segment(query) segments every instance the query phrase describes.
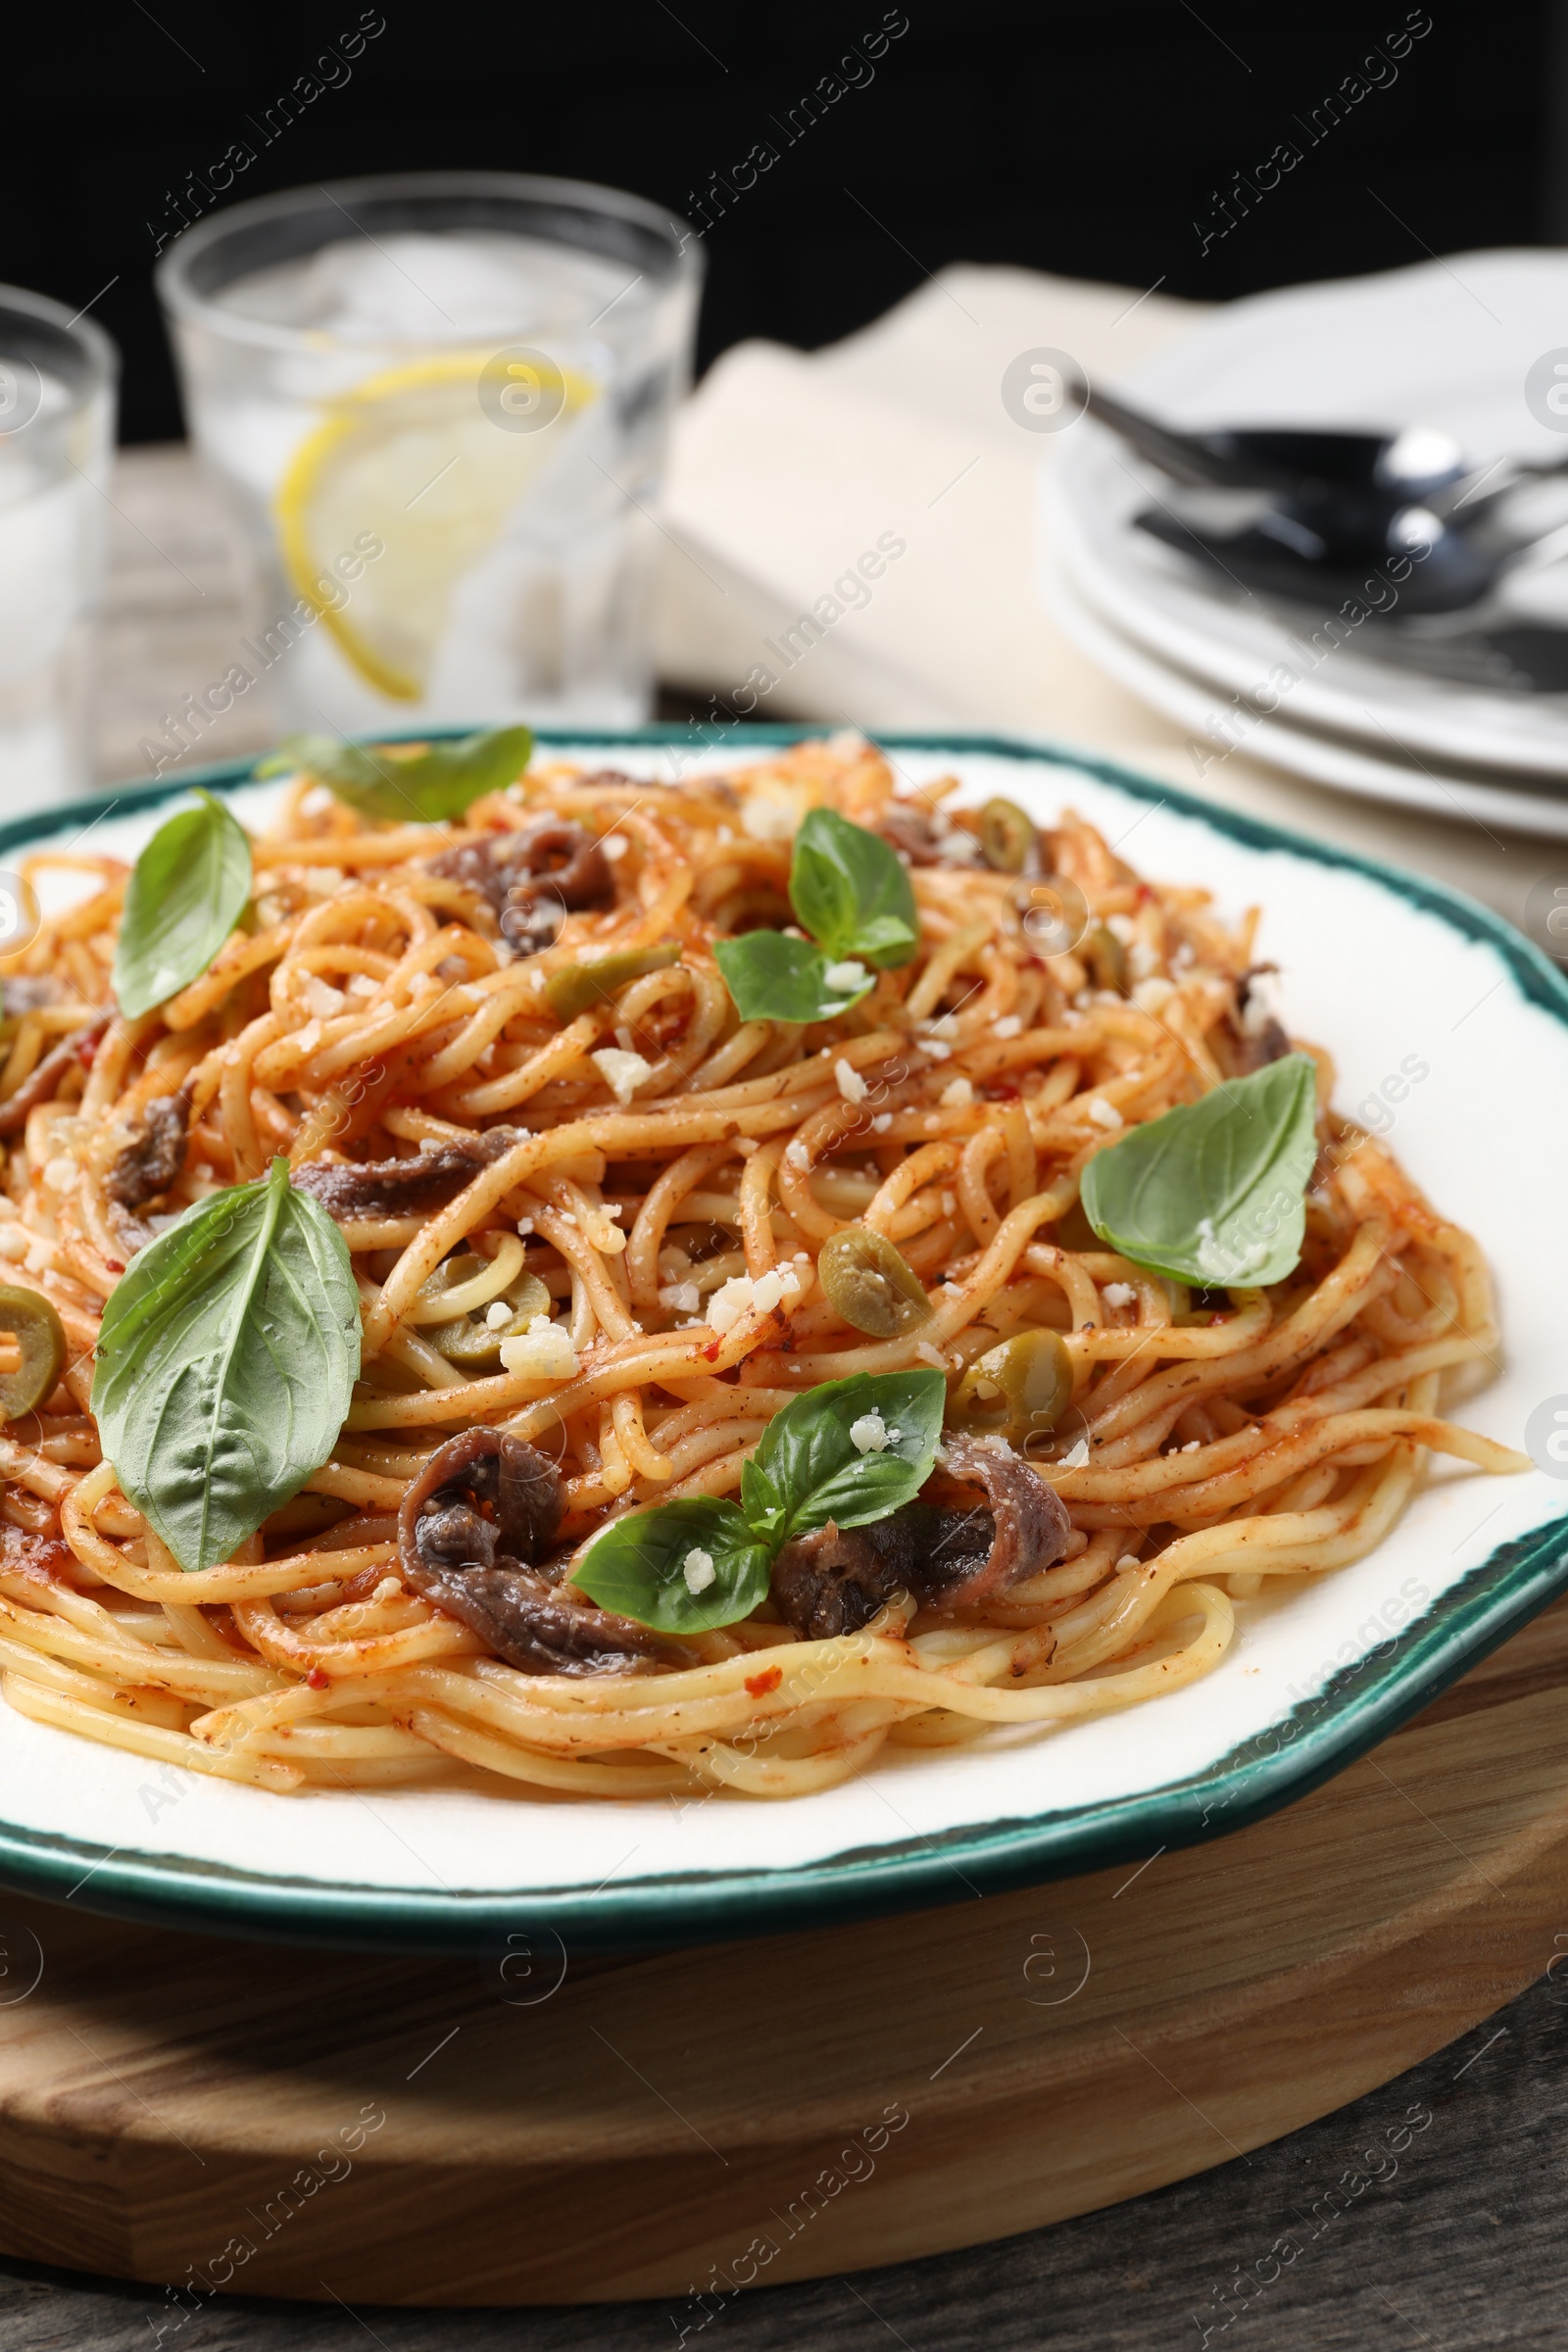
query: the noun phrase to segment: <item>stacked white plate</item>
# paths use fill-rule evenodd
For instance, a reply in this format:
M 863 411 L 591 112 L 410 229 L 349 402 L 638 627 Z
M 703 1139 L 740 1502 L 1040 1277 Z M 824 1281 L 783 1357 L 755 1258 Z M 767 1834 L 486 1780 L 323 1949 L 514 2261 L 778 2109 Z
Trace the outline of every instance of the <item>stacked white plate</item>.
M 1170 483 L 1107 431 L 1084 418 L 1051 470 L 1049 525 L 1043 533 L 1049 601 L 1071 634 L 1109 671 L 1191 732 L 1196 772 L 1231 747 L 1324 784 L 1449 813 L 1568 838 L 1568 694 L 1497 688 L 1399 666 L 1365 650 L 1380 622 L 1351 623 L 1335 643 L 1319 612 L 1275 604 L 1187 559 L 1135 525 L 1140 511 L 1172 495 Z M 1358 279 L 1291 289 L 1231 304 L 1125 382 L 1129 399 L 1182 427 L 1316 424 L 1367 431 L 1429 425 L 1450 432 L 1478 466 L 1507 458 L 1568 463 L 1568 412 L 1556 430 L 1539 385 L 1560 356 L 1568 385 L 1568 254 L 1504 252 L 1466 255 Z M 1568 626 L 1568 561 L 1517 572 L 1503 588 L 1504 611 L 1488 606 L 1487 626 Z M 1529 493 L 1542 528 L 1568 516 L 1568 476 Z M 1422 635 L 1454 627 L 1454 616 L 1419 624 Z

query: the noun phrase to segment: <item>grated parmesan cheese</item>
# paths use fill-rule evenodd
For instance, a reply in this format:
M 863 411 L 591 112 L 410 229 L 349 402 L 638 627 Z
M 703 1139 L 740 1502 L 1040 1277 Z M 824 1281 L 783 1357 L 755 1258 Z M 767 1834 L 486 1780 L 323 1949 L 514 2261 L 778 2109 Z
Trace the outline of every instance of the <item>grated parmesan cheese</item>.
M 865 1101 L 869 1090 L 865 1081 L 846 1058 L 840 1057 L 834 1065 L 834 1073 L 840 1095 L 848 1103 L 858 1104 Z
M 689 1592 L 695 1596 L 715 1583 L 716 1571 L 711 1555 L 703 1548 L 694 1546 L 686 1555 L 682 1565 L 682 1576 Z
M 568 1380 L 576 1376 L 581 1366 L 567 1327 L 553 1323 L 546 1312 L 533 1317 L 524 1333 L 502 1341 L 500 1351 L 505 1370 L 527 1378 L 545 1380 Z
M 763 842 L 782 842 L 792 840 L 801 823 L 801 812 L 793 801 L 787 801 L 755 790 L 748 796 L 742 810 L 741 821 L 743 830 L 751 839 Z
M 313 972 L 307 975 L 301 993 L 311 1014 L 330 1018 L 344 1009 L 347 1000 L 343 992 L 326 982 L 318 975 Z
M 651 1074 L 653 1065 L 640 1054 L 615 1048 L 606 1048 L 595 1052 L 588 1056 L 617 1102 L 624 1106 L 630 1102 L 638 1088 Z
M 729 1279 L 713 1293 L 708 1303 L 708 1323 L 720 1336 L 727 1334 L 743 1315 L 751 1312 L 767 1313 L 785 1301 L 798 1296 L 801 1288 L 800 1279 L 792 1265 L 770 1271 L 759 1277 L 737 1276 Z

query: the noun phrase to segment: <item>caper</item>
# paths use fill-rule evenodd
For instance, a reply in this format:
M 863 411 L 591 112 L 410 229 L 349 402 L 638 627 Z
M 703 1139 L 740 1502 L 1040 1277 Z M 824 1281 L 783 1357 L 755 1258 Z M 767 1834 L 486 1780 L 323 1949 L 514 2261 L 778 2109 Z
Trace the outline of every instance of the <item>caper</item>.
M 551 1294 L 539 1277 L 522 1272 L 498 1295 L 511 1311 L 508 1321 L 493 1328 L 488 1320 L 491 1302 L 445 1323 L 424 1327 L 420 1336 L 460 1370 L 475 1375 L 501 1370 L 501 1342 L 525 1332 L 532 1317 L 551 1310 Z M 478 1270 L 481 1260 L 461 1256 L 444 1264 L 437 1271 L 448 1278 L 446 1287 L 454 1288 Z
M 927 1293 L 911 1267 L 889 1240 L 868 1227 L 857 1224 L 844 1228 L 822 1245 L 816 1268 L 823 1292 L 835 1311 L 855 1329 L 877 1339 L 894 1339 L 927 1322 L 932 1312 Z
M 981 845 L 987 863 L 994 869 L 1011 874 L 1021 873 L 1028 862 L 1037 838 L 1035 825 L 1026 812 L 1014 803 L 1000 797 L 987 801 L 980 813 Z
M 678 941 L 666 940 L 643 949 L 618 951 L 581 958 L 550 975 L 543 992 L 547 1004 L 563 1023 L 569 1022 L 595 1004 L 612 1000 L 619 990 L 638 978 L 677 963 L 682 950 Z
M 1094 986 L 1127 995 L 1127 956 L 1123 944 L 1105 924 L 1099 924 L 1091 931 L 1078 950 L 1079 956 L 1087 967 Z
M 42 1404 L 57 1386 L 66 1360 L 66 1335 L 56 1308 L 41 1295 L 23 1287 L 0 1284 L 0 1330 L 11 1334 L 21 1348 L 20 1368 L 0 1377 L 0 1417 L 8 1421 L 23 1417 Z
M 1053 1430 L 1072 1397 L 1072 1370 L 1065 1346 L 1056 1332 L 1037 1330 L 1018 1334 L 982 1354 L 967 1369 L 950 1400 L 947 1412 L 948 1426 L 968 1436 L 999 1435 L 1018 1446 L 1033 1433 Z

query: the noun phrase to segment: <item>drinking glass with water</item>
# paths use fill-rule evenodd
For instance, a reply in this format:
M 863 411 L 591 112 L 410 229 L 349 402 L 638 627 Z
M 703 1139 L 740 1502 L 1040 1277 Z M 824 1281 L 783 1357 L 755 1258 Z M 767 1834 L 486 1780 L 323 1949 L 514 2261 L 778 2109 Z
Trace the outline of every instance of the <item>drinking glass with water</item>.
M 91 780 L 91 629 L 102 595 L 108 504 L 106 493 L 113 447 L 118 359 L 112 342 L 97 326 L 43 296 L 0 286 L 0 819 L 20 815 L 85 790 Z
M 266 678 L 278 729 L 360 731 L 501 720 L 622 725 L 647 715 L 651 687 L 652 519 L 673 404 L 688 381 L 702 266 L 697 245 L 658 208 L 612 190 L 508 174 L 433 173 L 292 191 L 226 209 L 179 236 L 159 263 L 158 279 L 180 366 L 190 433 L 228 493 L 244 560 L 249 634 L 236 644 L 230 695 Z

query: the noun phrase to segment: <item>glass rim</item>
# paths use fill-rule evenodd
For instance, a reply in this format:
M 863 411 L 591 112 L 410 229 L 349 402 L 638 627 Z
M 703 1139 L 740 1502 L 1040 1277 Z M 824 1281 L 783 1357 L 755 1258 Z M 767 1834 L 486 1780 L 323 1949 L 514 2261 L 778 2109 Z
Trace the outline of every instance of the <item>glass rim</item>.
M 669 283 L 699 283 L 706 264 L 697 234 L 682 219 L 645 198 L 601 184 L 557 176 L 469 170 L 452 170 L 364 176 L 298 186 L 225 206 L 178 233 L 153 267 L 157 294 L 172 323 L 201 324 L 233 340 L 282 350 L 318 348 L 339 340 L 318 327 L 293 327 L 248 318 L 196 291 L 190 280 L 193 269 L 223 237 L 313 209 L 324 195 L 331 203 L 403 198 L 494 197 L 554 205 L 631 222 L 665 242 L 673 265 Z M 389 335 L 372 339 L 365 348 L 425 348 L 430 336 Z M 646 293 L 629 307 L 643 308 L 652 297 Z
M 122 364 L 119 349 L 111 336 L 82 311 L 69 312 L 63 301 L 0 281 L 0 360 L 4 359 L 3 319 L 7 313 L 14 313 L 63 334 L 78 348 L 86 363 L 80 382 L 67 385 L 68 407 L 56 415 L 71 417 L 82 412 L 96 396 L 117 386 Z

